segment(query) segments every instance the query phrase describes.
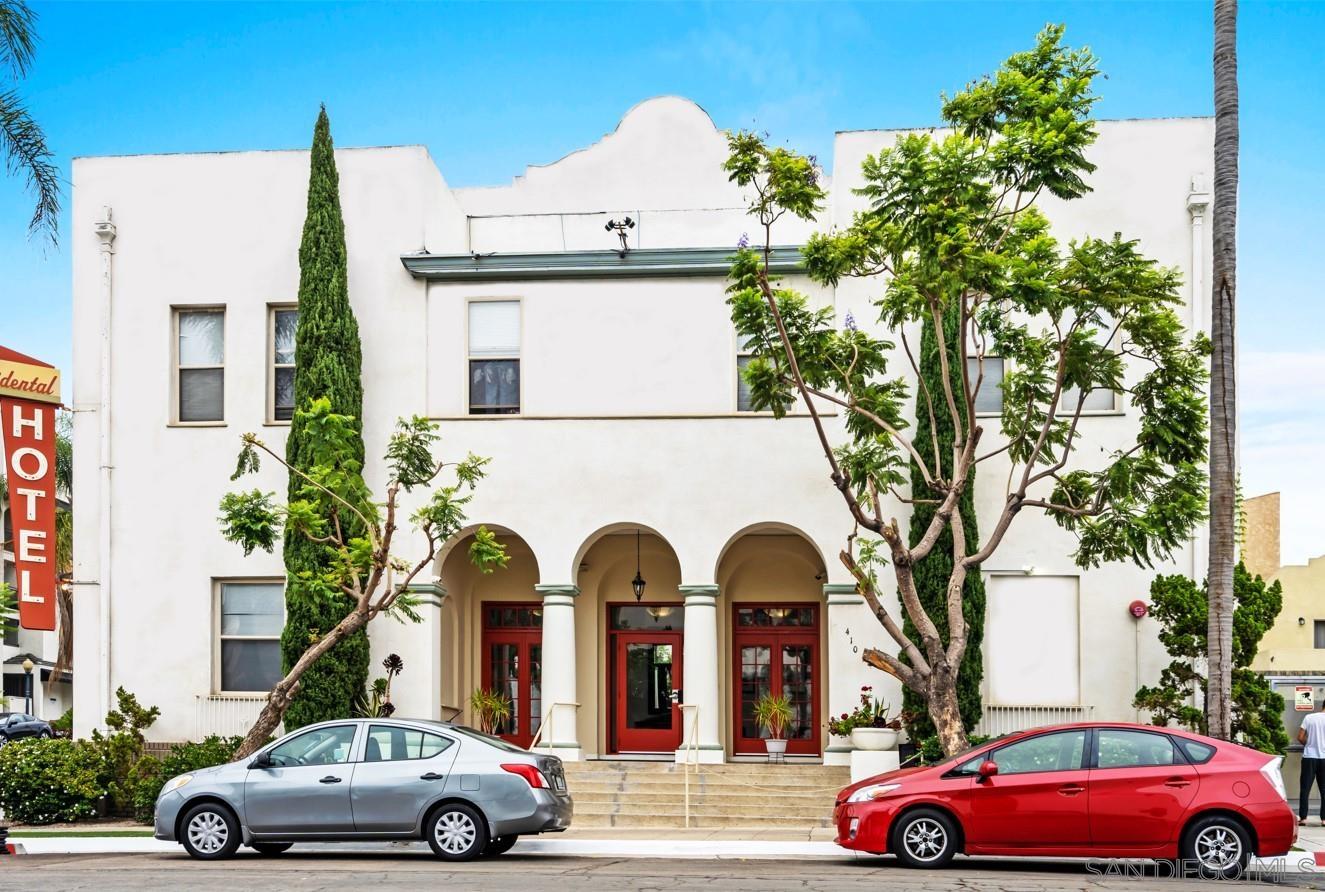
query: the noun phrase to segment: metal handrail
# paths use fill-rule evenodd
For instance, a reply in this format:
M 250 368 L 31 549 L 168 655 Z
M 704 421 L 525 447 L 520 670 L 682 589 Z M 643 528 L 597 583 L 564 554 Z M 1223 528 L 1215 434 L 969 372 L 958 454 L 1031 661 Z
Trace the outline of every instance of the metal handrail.
M 558 707 L 572 707 L 578 709 L 581 705 L 577 702 L 554 702 L 548 706 L 546 713 L 542 716 L 539 728 L 535 733 L 527 749 L 531 751 L 535 749 L 543 735 L 543 731 L 548 728 Z M 555 741 L 555 733 L 551 736 Z
M 681 704 L 682 715 L 686 709 L 694 710 L 688 741 L 684 745 L 684 787 L 685 827 L 689 829 L 691 818 L 690 791 L 690 777 L 692 769 L 698 771 L 698 746 L 697 741 L 698 721 L 700 708 L 699 704 Z

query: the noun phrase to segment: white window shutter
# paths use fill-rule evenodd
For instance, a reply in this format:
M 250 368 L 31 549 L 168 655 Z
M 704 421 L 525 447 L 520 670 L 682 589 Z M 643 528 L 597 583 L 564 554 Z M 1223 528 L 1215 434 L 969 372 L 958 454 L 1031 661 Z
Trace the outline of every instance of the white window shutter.
M 471 356 L 515 356 L 519 354 L 520 334 L 520 306 L 518 301 L 482 301 L 469 303 L 469 352 Z

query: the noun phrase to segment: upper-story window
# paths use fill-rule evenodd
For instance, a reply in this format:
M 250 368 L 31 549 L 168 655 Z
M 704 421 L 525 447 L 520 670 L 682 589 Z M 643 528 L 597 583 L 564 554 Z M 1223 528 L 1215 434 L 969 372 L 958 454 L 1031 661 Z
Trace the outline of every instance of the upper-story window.
M 299 315 L 297 307 L 270 307 L 269 332 L 269 353 L 271 365 L 269 371 L 269 419 L 273 421 L 288 421 L 292 419 L 294 410 L 295 341 Z
M 223 308 L 176 309 L 174 315 L 175 341 L 175 401 L 173 420 L 178 423 L 197 423 L 218 422 L 224 420 L 224 332 L 225 312 Z
M 744 412 L 754 411 L 752 403 L 750 389 L 745 377 L 745 371 L 753 357 L 748 342 L 742 338 L 739 342 L 736 360 L 737 372 L 737 412 Z
M 475 301 L 468 304 L 469 414 L 518 414 L 520 410 L 520 351 L 521 323 L 520 302 L 515 300 Z
M 1002 385 L 1004 374 L 1004 360 L 1000 357 L 986 356 L 982 358 L 967 356 L 967 373 L 971 386 L 975 387 L 979 378 L 979 388 L 975 395 L 975 410 L 977 414 L 1001 414 L 1003 405 L 1003 394 Z

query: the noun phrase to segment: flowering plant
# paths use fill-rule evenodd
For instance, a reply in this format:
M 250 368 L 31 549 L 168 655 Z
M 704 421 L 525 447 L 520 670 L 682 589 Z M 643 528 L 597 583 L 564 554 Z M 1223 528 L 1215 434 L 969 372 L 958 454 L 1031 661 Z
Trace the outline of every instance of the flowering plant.
M 828 730 L 833 736 L 848 737 L 855 728 L 887 728 L 896 730 L 901 727 L 901 720 L 892 716 L 890 706 L 884 701 L 872 696 L 872 686 L 861 686 L 860 704 L 855 710 L 828 721 Z

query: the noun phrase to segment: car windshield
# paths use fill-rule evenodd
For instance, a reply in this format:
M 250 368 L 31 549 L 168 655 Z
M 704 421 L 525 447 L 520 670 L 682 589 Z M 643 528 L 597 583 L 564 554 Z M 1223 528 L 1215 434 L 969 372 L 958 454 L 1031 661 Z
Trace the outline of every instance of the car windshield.
M 993 743 L 1004 740 L 1012 736 L 1012 734 L 1003 734 L 989 739 L 977 744 L 968 747 L 964 750 L 937 763 L 936 766 L 947 766 L 958 763 L 969 757 L 970 754 Z

